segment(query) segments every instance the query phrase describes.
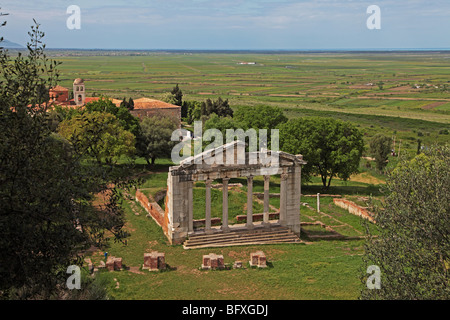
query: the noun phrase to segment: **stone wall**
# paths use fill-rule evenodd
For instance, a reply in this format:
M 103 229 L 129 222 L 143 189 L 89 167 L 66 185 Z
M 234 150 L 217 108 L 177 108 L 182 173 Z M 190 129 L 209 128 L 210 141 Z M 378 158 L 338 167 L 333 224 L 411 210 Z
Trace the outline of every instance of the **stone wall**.
M 259 221 L 263 221 L 263 213 L 256 213 L 258 214 L 253 214 L 253 221 L 255 222 Z M 247 218 L 247 216 L 245 215 L 238 215 L 236 216 L 236 220 L 238 223 L 242 223 L 246 222 Z M 269 220 L 278 220 L 279 218 L 279 212 L 270 212 L 269 215 Z
M 343 199 L 338 198 L 334 198 L 333 200 L 334 204 L 340 207 L 349 211 L 349 213 L 359 216 L 360 216 L 374 223 L 375 223 L 375 221 L 372 216 L 370 212 L 365 208 L 359 206 L 355 203 L 351 201 Z
M 167 226 L 165 217 L 165 213 L 158 204 L 157 202 L 151 202 L 141 191 L 137 190 L 136 193 L 135 197 L 136 201 L 140 203 L 140 204 L 149 214 L 158 225 L 162 228 L 165 233 L 167 232 Z

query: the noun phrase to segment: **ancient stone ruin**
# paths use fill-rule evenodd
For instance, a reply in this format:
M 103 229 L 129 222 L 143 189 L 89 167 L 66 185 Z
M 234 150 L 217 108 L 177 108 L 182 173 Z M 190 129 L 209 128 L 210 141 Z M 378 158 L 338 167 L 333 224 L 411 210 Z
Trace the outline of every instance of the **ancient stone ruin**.
M 165 254 L 163 253 L 158 252 L 154 251 L 155 252 L 148 253 L 144 253 L 144 264 L 142 269 L 146 270 L 147 269 L 150 271 L 155 271 L 162 270 L 166 269 L 165 256 Z
M 122 268 L 122 258 L 117 258 L 113 256 L 111 256 L 107 259 L 106 263 L 106 266 L 107 270 L 112 271 L 120 271 Z
M 214 270 L 217 269 L 221 269 L 225 268 L 223 255 L 217 255 L 213 253 L 208 254 L 210 255 L 203 255 L 201 268 L 204 269 L 210 269 Z
M 256 251 L 258 252 L 251 253 L 250 256 L 250 260 L 249 262 L 250 266 L 255 267 L 264 268 L 267 266 L 266 263 L 266 258 L 265 254 L 261 251 Z
M 230 178 L 247 177 L 247 214 L 245 228 L 252 231 L 255 227 L 253 220 L 253 177 L 258 176 L 264 176 L 264 208 L 262 225 L 269 228 L 273 225 L 286 227 L 298 236 L 300 235 L 300 205 L 301 183 L 301 166 L 306 163 L 301 155 L 292 155 L 284 152 L 267 150 L 256 152 L 245 152 L 245 143 L 236 141 L 207 151 L 193 157 L 188 158 L 182 161 L 179 166 L 170 167 L 168 177 L 164 222 L 162 227 L 171 244 L 182 244 L 189 236 L 199 232 L 194 230 L 193 207 L 193 190 L 195 181 L 205 181 L 206 187 L 206 209 L 204 234 L 227 233 L 233 231 L 233 227 L 228 225 L 228 183 Z M 211 195 L 212 181 L 216 179 L 220 179 L 222 183 L 223 197 L 222 224 L 220 229 L 211 226 Z M 269 220 L 269 182 L 272 175 L 281 175 L 280 190 L 280 209 L 278 222 L 272 224 Z M 264 161 L 264 157 L 273 157 L 270 159 L 278 159 L 276 163 Z M 230 153 L 233 160 L 230 164 L 229 158 Z M 222 157 L 223 161 L 214 161 Z

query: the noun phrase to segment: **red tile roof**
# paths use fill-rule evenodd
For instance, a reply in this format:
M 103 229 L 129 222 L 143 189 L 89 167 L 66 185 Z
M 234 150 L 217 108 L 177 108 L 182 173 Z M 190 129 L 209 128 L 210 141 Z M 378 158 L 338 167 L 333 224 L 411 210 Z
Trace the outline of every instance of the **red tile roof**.
M 158 100 L 147 98 L 141 98 L 134 100 L 134 109 L 145 109 L 160 108 L 158 109 L 165 108 L 179 108 L 181 107 L 175 105 Z
M 58 85 L 54 86 L 56 87 L 50 88 L 50 91 L 58 91 L 56 92 L 65 91 L 70 91 L 66 88 Z

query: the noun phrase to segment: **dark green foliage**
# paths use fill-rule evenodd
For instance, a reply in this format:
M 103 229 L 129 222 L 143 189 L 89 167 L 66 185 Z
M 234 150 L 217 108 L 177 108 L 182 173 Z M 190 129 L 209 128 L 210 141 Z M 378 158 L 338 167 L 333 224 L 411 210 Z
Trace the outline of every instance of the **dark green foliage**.
M 45 109 L 43 89 L 54 86 L 57 82 L 56 62 L 47 59 L 41 44 L 43 34 L 38 29 L 38 24 L 30 33 L 32 41 L 28 46 L 28 55 L 11 59 L 7 51 L 0 51 L 0 141 L 0 223 L 2 234 L 0 238 L 0 298 L 48 298 L 53 296 L 58 287 L 64 286 L 67 276 L 64 272 L 70 264 L 81 264 L 77 254 L 93 245 L 102 246 L 106 244 L 108 239 L 104 234 L 108 229 L 117 240 L 123 239 L 123 213 L 118 203 L 119 197 L 117 190 L 106 187 L 111 183 L 107 180 L 108 174 L 102 167 L 81 165 L 81 160 L 85 157 L 84 153 L 79 153 L 66 141 L 52 132 Z M 103 207 L 92 207 L 93 194 L 104 191 Z
M 240 106 L 235 113 L 234 118 L 238 121 L 243 125 L 244 129 L 252 128 L 257 130 L 262 129 L 266 129 L 268 130 L 275 129 L 283 123 L 287 122 L 287 118 L 284 114 L 282 109 L 277 107 L 265 106 L 252 106 L 254 107 L 246 106 Z
M 131 111 L 134 110 L 134 102 L 132 98 L 130 97 L 128 101 L 127 101 L 125 97 L 124 97 L 120 105 L 120 107 L 124 107 Z
M 302 154 L 304 160 L 308 162 L 302 169 L 302 178 L 307 181 L 313 175 L 318 175 L 321 177 L 324 189 L 328 189 L 331 183 L 332 177 L 338 177 L 346 181 L 352 174 L 357 173 L 364 146 L 362 135 L 360 131 L 352 124 L 329 118 L 298 118 L 290 120 L 280 126 L 280 147 L 282 151 L 294 154 Z
M 414 300 L 443 299 L 448 300 L 450 296 L 450 286 L 449 282 L 450 244 L 449 235 L 450 223 L 450 150 L 447 146 L 433 147 L 430 151 L 416 156 L 413 160 L 400 163 L 394 171 L 389 174 L 385 191 L 386 196 L 384 208 L 375 207 L 371 208 L 376 221 L 378 237 L 374 237 L 368 228 L 367 231 L 368 239 L 365 246 L 364 265 L 361 279 L 365 286 L 367 277 L 366 268 L 371 265 L 377 265 L 381 271 L 381 289 L 363 289 L 361 297 L 365 299 L 399 299 Z
M 376 134 L 372 139 L 370 143 L 370 151 L 371 155 L 375 158 L 376 165 L 378 170 L 383 170 L 387 164 L 388 156 L 392 149 L 392 139 L 382 134 Z
M 213 100 L 209 99 L 203 102 L 193 101 L 184 101 L 182 108 L 182 117 L 190 124 L 197 120 L 206 119 L 211 115 L 214 114 L 218 115 L 220 117 L 233 117 L 233 111 L 229 104 L 228 100 L 223 100 L 220 96 L 217 100 Z
M 130 132 L 124 129 L 121 124 L 120 120 L 110 113 L 102 113 L 97 110 L 92 112 L 88 112 L 78 115 L 71 119 L 64 120 L 58 127 L 58 133 L 69 141 L 77 152 L 94 157 L 100 165 L 104 159 L 107 164 L 111 164 L 123 155 L 130 157 L 134 155 L 135 151 L 135 136 Z
M 106 112 L 111 114 L 115 116 L 119 121 L 124 129 L 131 132 L 136 136 L 139 132 L 139 122 L 138 118 L 131 115 L 128 102 L 125 106 L 121 104 L 118 108 L 110 99 L 102 97 L 98 100 L 86 104 L 84 110 L 81 112 Z M 134 107 L 134 101 L 133 103 L 133 109 Z
M 213 113 L 217 114 L 220 117 L 227 117 L 225 116 L 233 117 L 233 111 L 229 105 L 228 99 L 224 100 L 220 97 L 218 99 L 213 101 L 210 99 L 208 99 L 204 102 L 202 102 L 201 107 L 201 114 L 205 116 L 209 116 Z
M 180 106 L 184 105 L 182 100 L 183 94 L 177 83 L 177 85 L 171 90 L 173 91 L 170 92 L 173 98 L 174 104 Z
M 145 158 L 148 164 L 154 164 L 156 158 L 166 157 L 170 157 L 172 149 L 176 142 L 171 141 L 173 131 L 177 129 L 176 123 L 170 117 L 163 117 L 156 116 L 152 117 L 147 117 L 142 120 L 141 125 L 141 132 L 137 139 L 137 145 L 138 155 Z
M 127 109 L 131 111 L 134 110 L 134 100 L 130 97 L 128 101 L 127 108 Z

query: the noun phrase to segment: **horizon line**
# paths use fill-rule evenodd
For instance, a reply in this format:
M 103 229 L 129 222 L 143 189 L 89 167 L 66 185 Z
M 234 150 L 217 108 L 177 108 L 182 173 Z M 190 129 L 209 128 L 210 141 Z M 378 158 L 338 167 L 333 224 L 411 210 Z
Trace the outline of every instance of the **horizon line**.
M 155 52 L 168 51 L 183 51 L 187 52 L 210 51 L 234 52 L 238 51 L 243 52 L 302 52 L 306 51 L 321 52 L 335 52 L 339 51 L 348 52 L 363 52 L 367 51 L 371 52 L 376 51 L 382 52 L 399 51 L 450 51 L 450 47 L 434 48 L 331 48 L 319 49 L 315 48 L 309 49 L 213 49 L 209 48 L 201 49 L 189 49 L 185 48 L 171 49 L 166 49 L 162 48 L 156 49 L 132 48 L 70 48 L 46 47 L 47 50 L 89 51 L 151 51 Z M 4 49 L 26 50 L 26 47 L 18 48 L 9 48 L 5 47 Z

